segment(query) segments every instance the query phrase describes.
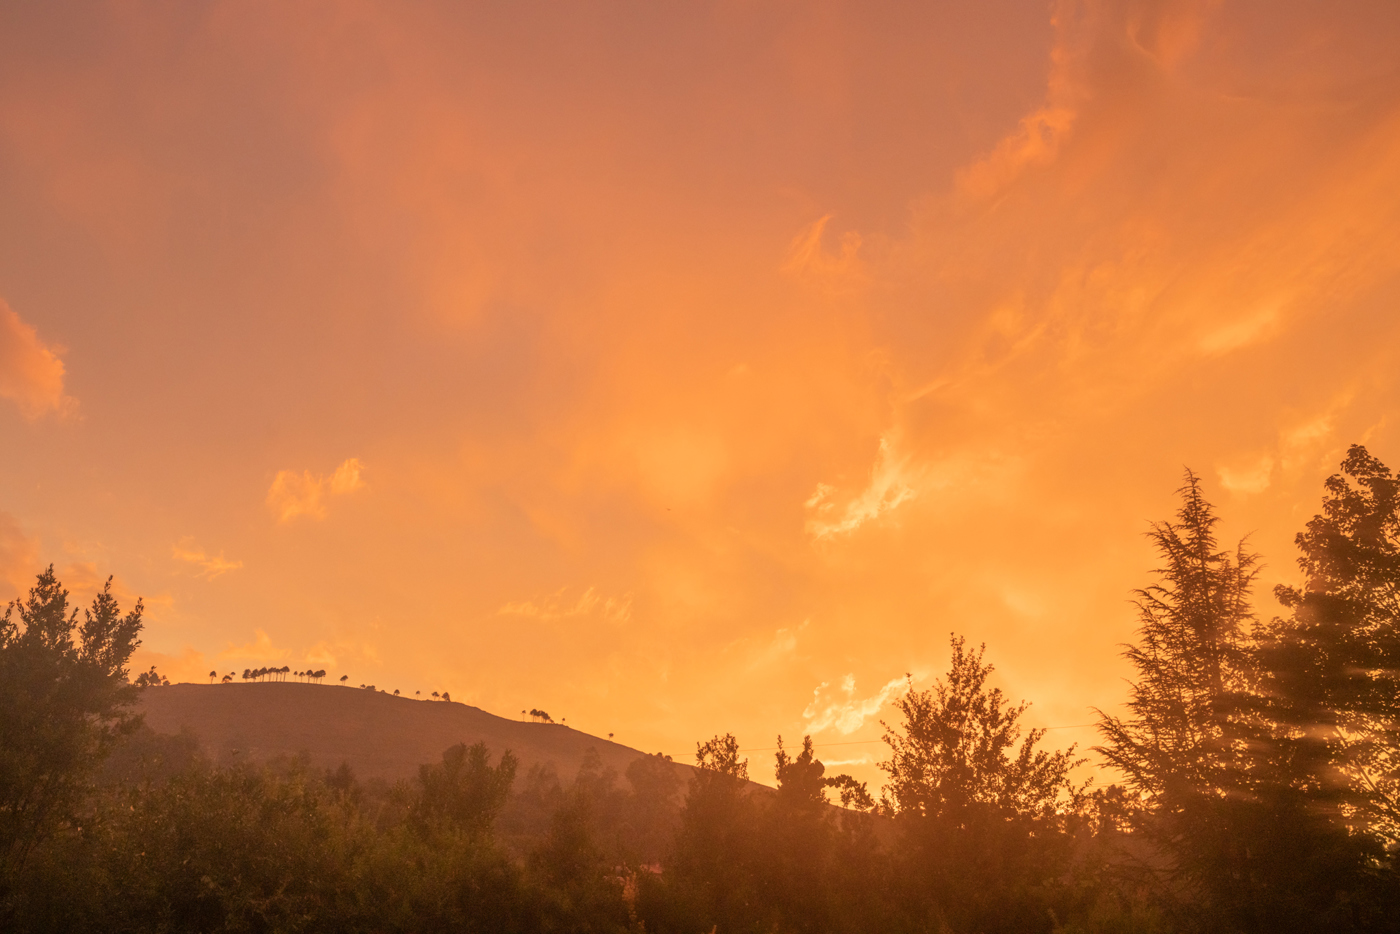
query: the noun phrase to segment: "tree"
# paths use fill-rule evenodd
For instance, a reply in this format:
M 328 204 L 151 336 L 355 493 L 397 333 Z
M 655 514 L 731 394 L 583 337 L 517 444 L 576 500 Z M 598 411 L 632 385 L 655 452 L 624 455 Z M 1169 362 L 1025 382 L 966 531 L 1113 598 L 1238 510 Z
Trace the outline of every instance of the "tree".
M 885 808 L 896 813 L 936 816 L 955 814 L 975 804 L 1023 816 L 1045 816 L 1075 801 L 1079 792 L 1069 783 L 1068 772 L 1081 761 L 1073 759 L 1074 749 L 1052 752 L 1034 748 L 1046 734 L 1044 729 L 1031 729 L 1016 750 L 1022 731 L 1018 721 L 1030 704 L 1011 705 L 999 688 L 988 690 L 986 682 L 994 667 L 982 662 L 985 646 L 967 653 L 964 638 L 952 636 L 952 661 L 946 682 L 939 680 L 931 690 L 917 691 L 912 688 L 893 704 L 904 716 L 903 735 L 882 721 L 891 758 L 879 765 L 890 777 L 885 793 Z
M 759 878 L 762 905 L 774 918 L 774 929 L 799 932 L 820 932 L 850 928 L 845 921 L 865 907 L 857 890 L 870 888 L 844 857 L 849 856 L 855 839 L 852 823 L 870 820 L 862 815 L 841 815 L 827 803 L 827 788 L 838 785 L 848 797 L 853 789 L 864 793 L 864 786 L 847 775 L 828 777 L 823 763 L 817 759 L 810 736 L 805 736 L 799 753 L 790 756 L 779 737 L 775 760 L 776 793 L 762 810 L 755 848 L 755 860 L 749 871 Z
M 681 782 L 671 758 L 661 753 L 640 756 L 628 766 L 625 775 L 633 790 L 626 811 L 626 824 L 622 831 L 624 849 L 635 864 L 659 865 L 672 840 L 679 815 Z
M 1400 846 L 1400 480 L 1362 446 L 1352 445 L 1338 473 L 1327 479 L 1322 510 L 1296 538 L 1304 588 L 1280 586 L 1274 591 L 1292 617 L 1273 621 L 1264 655 L 1271 695 L 1284 701 L 1273 708 L 1292 739 L 1312 787 L 1354 831 L 1369 835 L 1387 847 Z
M 158 673 L 155 665 L 152 665 L 149 670 L 138 675 L 134 682 L 135 686 L 142 688 L 146 687 L 161 686 L 169 686 L 169 681 Z
M 717 924 L 720 930 L 739 930 L 762 906 L 752 870 L 756 808 L 749 792 L 748 761 L 740 758 L 737 740 L 729 733 L 697 744 L 696 765 L 680 820 L 672 863 L 681 901 L 688 902 L 698 929 Z
M 0 619 L 0 791 L 0 913 L 11 896 L 14 881 L 36 843 L 75 817 L 92 775 L 117 740 L 135 729 L 141 718 L 129 712 L 137 690 L 127 683 L 127 664 L 139 641 L 143 608 L 141 600 L 124 616 L 111 592 L 111 577 L 78 622 L 78 610 L 69 611 L 69 596 L 50 567 L 41 573 L 26 599 L 11 602 Z
M 1202 492 L 1199 479 L 1188 470 L 1176 522 L 1155 522 L 1147 533 L 1164 561 L 1157 582 L 1135 592 L 1139 621 L 1139 642 L 1123 652 L 1136 670 L 1125 719 L 1101 714 L 1099 728 L 1106 742 L 1095 750 L 1124 774 L 1130 786 L 1153 802 L 1165 804 L 1176 796 L 1200 793 L 1224 797 L 1240 774 L 1245 744 L 1241 726 L 1241 708 L 1251 689 L 1251 664 L 1247 646 L 1248 628 L 1254 618 L 1248 601 L 1260 560 L 1240 541 L 1233 553 L 1219 549 L 1214 530 L 1218 520 Z
M 418 812 L 418 825 L 425 830 L 438 826 L 451 827 L 475 834 L 487 832 L 506 801 L 517 770 L 518 761 L 510 751 L 503 752 L 497 765 L 491 767 L 489 749 L 483 741 L 469 747 L 463 742 L 444 751 L 441 763 L 421 766 L 419 776 L 421 791 Z
M 784 748 L 781 735 L 777 740 L 775 777 L 778 785 L 778 800 L 787 806 L 799 809 L 820 809 L 828 803 L 826 788 L 837 789 L 843 807 L 864 811 L 872 809 L 874 805 L 865 783 L 859 782 L 849 774 L 825 775 L 825 765 L 816 758 L 811 736 L 804 736 L 802 749 L 796 757 L 790 756 Z
M 1188 471 L 1176 522 L 1155 523 L 1148 533 L 1164 560 L 1157 582 L 1138 592 L 1139 641 L 1124 653 L 1136 670 L 1125 717 L 1100 716 L 1104 758 L 1122 772 L 1144 803 L 1134 826 L 1162 854 L 1168 904 L 1185 922 L 1211 930 L 1269 932 L 1378 929 L 1360 916 L 1364 906 L 1355 896 L 1366 886 L 1360 850 L 1316 806 L 1305 754 L 1316 724 L 1299 724 L 1292 738 L 1285 713 L 1299 689 L 1296 680 L 1279 672 L 1284 659 L 1313 651 L 1293 634 L 1256 626 L 1248 598 L 1259 560 L 1241 541 L 1231 552 L 1218 547 L 1214 529 L 1218 521 L 1195 476 Z
M 879 765 L 890 777 L 882 795 L 882 809 L 894 816 L 903 844 L 895 860 L 896 897 L 908 917 L 937 919 L 930 924 L 958 931 L 1047 931 L 1052 911 L 1062 910 L 1070 844 L 1064 821 L 1079 805 L 1083 791 L 1070 783 L 1069 771 L 1079 763 L 1073 749 L 1052 752 L 1036 748 L 1046 731 L 1033 728 L 1023 736 L 1019 721 L 1029 704 L 1011 704 L 1000 689 L 989 689 L 986 682 L 994 667 L 984 662 L 985 646 L 968 653 L 964 638 L 953 636 L 951 668 L 929 691 L 910 690 L 894 704 L 904 717 L 902 732 L 884 723 L 891 758 Z

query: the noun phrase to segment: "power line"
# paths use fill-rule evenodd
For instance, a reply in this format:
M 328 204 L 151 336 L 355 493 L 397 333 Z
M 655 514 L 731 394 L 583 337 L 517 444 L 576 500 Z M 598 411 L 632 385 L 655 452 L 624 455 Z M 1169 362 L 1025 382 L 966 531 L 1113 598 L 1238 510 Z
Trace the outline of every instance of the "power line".
M 872 740 L 824 742 L 813 743 L 814 747 L 824 747 L 883 743 L 884 739 L 870 739 Z M 1096 726 L 1096 722 L 1078 724 L 1062 725 L 1039 728 L 1047 731 Z M 773 747 L 750 747 L 737 750 L 741 752 L 754 752 L 775 751 L 781 747 L 775 746 Z

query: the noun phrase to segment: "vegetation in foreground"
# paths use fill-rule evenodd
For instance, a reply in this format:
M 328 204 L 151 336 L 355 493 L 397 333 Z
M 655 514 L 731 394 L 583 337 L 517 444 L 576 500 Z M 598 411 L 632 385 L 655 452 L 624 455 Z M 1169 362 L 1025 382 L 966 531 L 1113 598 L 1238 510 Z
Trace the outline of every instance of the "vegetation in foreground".
M 809 743 L 776 754 L 776 792 L 754 786 L 732 735 L 698 745 L 696 777 L 683 789 L 664 757 L 641 758 L 622 777 L 589 762 L 568 785 L 541 768 L 521 777 L 509 753 L 493 763 L 485 746 L 454 746 L 410 783 L 359 782 L 346 768 L 326 774 L 297 761 L 223 767 L 201 759 L 194 737 L 154 735 L 130 712 L 137 692 L 126 667 L 141 631 L 141 604 L 124 615 L 107 589 L 79 616 L 50 568 L 0 622 L 0 928 L 9 931 L 198 932 L 362 931 L 941 932 L 1380 932 L 1400 930 L 1400 483 L 1363 448 L 1353 447 L 1298 542 L 1304 589 L 1279 588 L 1282 616 L 1257 619 L 1250 599 L 1259 557 L 1216 543 L 1216 517 L 1189 473 L 1177 517 L 1150 530 L 1163 562 L 1155 581 L 1138 593 L 1139 638 L 1126 652 L 1136 672 L 1124 717 L 1102 716 L 1100 753 L 1125 783 L 1092 789 L 1069 782 L 1075 752 L 1040 749 L 1044 733 L 1018 725 L 1025 708 L 988 687 L 984 652 L 953 638 L 951 670 L 929 691 L 909 690 L 896 704 L 901 720 L 888 727 L 887 782 L 878 801 L 849 776 L 828 776 Z

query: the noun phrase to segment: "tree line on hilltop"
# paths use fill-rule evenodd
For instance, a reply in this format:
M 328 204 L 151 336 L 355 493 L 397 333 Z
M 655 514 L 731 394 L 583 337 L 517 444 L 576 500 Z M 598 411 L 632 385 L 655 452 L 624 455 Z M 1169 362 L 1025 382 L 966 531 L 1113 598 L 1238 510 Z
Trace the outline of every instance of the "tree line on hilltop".
M 1187 472 L 1176 515 L 1149 528 L 1161 567 L 1136 595 L 1138 637 L 1124 652 L 1133 672 L 1122 714 L 1100 713 L 1097 780 L 1072 780 L 1086 760 L 1021 724 L 1027 705 L 990 686 L 986 649 L 953 635 L 949 670 L 927 690 L 909 684 L 886 727 L 885 785 L 875 792 L 847 775 L 829 775 L 808 737 L 791 749 L 779 737 L 771 788 L 756 784 L 732 734 L 700 743 L 688 778 L 665 755 L 642 756 L 618 776 L 593 753 L 567 782 L 547 766 L 521 771 L 513 754 L 458 744 L 408 782 L 359 781 L 346 766 L 326 773 L 295 759 L 260 764 L 207 762 L 193 737 L 155 735 L 134 714 L 127 664 L 140 636 L 142 604 L 123 615 L 106 587 L 80 616 L 50 568 L 0 622 L 0 929 L 19 931 L 219 931 L 764 932 L 1039 932 L 1065 934 L 1400 932 L 1400 481 L 1359 445 L 1326 482 L 1321 510 L 1297 537 L 1302 586 L 1276 589 L 1277 613 L 1261 616 L 1252 597 L 1260 560 L 1244 543 L 1223 546 L 1199 478 Z

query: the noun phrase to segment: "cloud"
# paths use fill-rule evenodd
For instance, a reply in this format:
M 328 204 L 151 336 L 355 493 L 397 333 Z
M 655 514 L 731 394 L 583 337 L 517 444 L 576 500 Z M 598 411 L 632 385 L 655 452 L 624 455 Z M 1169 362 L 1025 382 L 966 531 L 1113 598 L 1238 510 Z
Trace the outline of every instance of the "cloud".
M 326 501 L 331 497 L 345 495 L 365 487 L 361 475 L 364 468 L 358 459 L 352 457 L 343 462 L 331 475 L 314 475 L 309 471 L 297 472 L 286 470 L 278 471 L 267 493 L 266 504 L 278 515 L 278 521 L 285 523 L 299 516 L 307 516 L 314 519 L 324 519 L 327 513 Z
M 1201 339 L 1200 348 L 1207 355 L 1223 354 L 1257 342 L 1268 337 L 1276 331 L 1278 320 L 1278 306 L 1268 305 L 1253 313 L 1231 322 L 1208 333 Z
M 258 661 L 276 661 L 290 657 L 292 653 L 288 650 L 275 647 L 265 630 L 255 628 L 253 641 L 240 646 L 235 646 L 230 643 L 219 655 L 219 659 L 234 659 Z
M 322 641 L 308 649 L 305 655 L 306 660 L 315 664 L 323 664 L 329 667 L 335 666 L 337 659 L 332 646 L 326 642 Z
M 897 454 L 891 437 L 887 435 L 880 439 L 879 448 L 868 485 L 839 510 L 832 498 L 836 488 L 822 482 L 804 504 L 811 514 L 806 524 L 807 531 L 819 540 L 852 532 L 861 526 L 893 510 L 916 495 L 917 478 L 907 455 Z
M 907 684 L 906 678 L 894 678 L 873 695 L 863 698 L 855 697 L 855 675 L 849 674 L 842 679 L 840 687 L 834 691 L 828 692 L 828 683 L 824 682 L 814 690 L 812 701 L 803 712 L 809 730 L 814 733 L 833 728 L 842 735 L 849 735 L 862 727 L 868 718 L 874 715 Z
M 21 596 L 33 585 L 35 576 L 41 569 L 38 541 L 26 534 L 13 517 L 0 512 L 0 580 L 5 586 L 5 591 L 0 594 L 0 600 L 7 600 Z
M 863 284 L 865 271 L 859 252 L 863 239 L 857 231 L 845 231 L 840 238 L 840 253 L 836 254 L 827 251 L 823 244 L 825 230 L 833 215 L 827 214 L 803 228 L 792 241 L 782 271 L 787 274 L 825 287 L 829 290 Z
M 153 594 L 135 593 L 121 577 L 112 575 L 108 569 L 110 559 L 103 558 L 101 568 L 96 561 L 84 560 L 80 557 L 58 567 L 58 578 L 70 591 L 76 605 L 86 603 L 105 587 L 111 577 L 111 592 L 125 609 L 132 607 L 138 599 L 142 601 L 146 611 L 145 618 L 148 625 L 151 621 L 151 610 L 156 609 L 170 609 L 174 603 L 172 595 L 167 592 Z M 86 549 L 69 542 L 65 549 L 70 553 L 80 555 L 87 551 L 106 552 L 101 546 L 90 546 Z
M 551 621 L 596 615 L 605 620 L 616 623 L 626 623 L 631 617 L 632 597 L 630 593 L 619 597 L 602 597 L 594 587 L 589 587 L 576 601 L 570 602 L 564 597 L 565 589 L 544 597 L 505 604 L 497 611 L 498 615 L 523 617 Z
M 873 755 L 865 755 L 854 758 L 836 759 L 822 757 L 821 762 L 829 768 L 845 766 L 860 765 L 870 765 L 875 761 Z
M 1274 457 L 1267 454 L 1250 463 L 1243 465 L 1217 465 L 1217 474 L 1223 487 L 1233 493 L 1253 494 L 1262 492 L 1269 487 L 1275 465 Z
M 987 157 L 969 166 L 959 174 L 958 185 L 961 193 L 975 199 L 992 198 L 1011 184 L 1029 167 L 1052 162 L 1063 140 L 1070 133 L 1076 114 L 1069 107 L 1048 105 L 1022 118 L 1015 132 L 1005 137 Z
M 190 540 L 186 539 L 172 547 L 172 557 L 177 560 L 189 563 L 199 568 L 195 576 L 207 580 L 212 580 L 230 571 L 243 568 L 243 561 L 231 561 L 225 558 L 222 552 L 215 556 L 210 556 L 196 546 Z
M 42 343 L 33 327 L 25 323 L 4 301 L 0 299 L 0 396 L 14 403 L 26 418 L 35 419 L 46 414 L 66 415 L 73 411 L 77 401 L 64 394 L 65 369 L 57 348 Z
M 154 664 L 158 673 L 173 683 L 207 683 L 210 663 L 203 653 L 186 644 L 178 655 L 174 655 L 150 650 L 139 646 L 133 654 L 128 670 L 133 676 L 147 670 Z M 227 673 L 220 671 L 220 675 Z

